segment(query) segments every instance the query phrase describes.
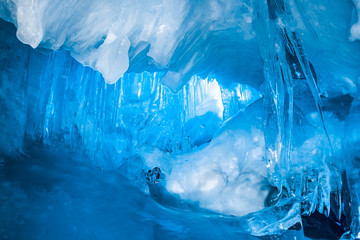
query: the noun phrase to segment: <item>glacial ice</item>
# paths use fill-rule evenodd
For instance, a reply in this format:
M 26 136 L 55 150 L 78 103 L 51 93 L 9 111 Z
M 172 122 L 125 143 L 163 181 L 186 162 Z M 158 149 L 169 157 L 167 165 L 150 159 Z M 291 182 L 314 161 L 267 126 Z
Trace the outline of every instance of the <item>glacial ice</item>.
M 355 6 L 356 9 L 358 22 L 353 24 L 351 27 L 350 32 L 350 40 L 359 40 L 360 38 L 360 6 L 360 1 L 356 0 L 353 0 L 353 2 Z
M 227 122 L 225 126 L 221 129 L 222 133 L 216 136 L 209 145 L 199 150 L 189 154 L 181 154 L 175 157 L 173 161 L 171 174 L 169 174 L 166 187 L 168 191 L 178 195 L 184 199 L 189 199 L 193 201 L 198 201 L 201 207 L 230 215 L 243 216 L 249 213 L 258 211 L 263 209 L 265 200 L 268 195 L 271 187 L 267 181 L 266 164 L 264 156 L 264 138 L 262 128 L 262 119 L 258 116 L 262 114 L 262 101 L 256 103 L 252 108 L 240 113 Z
M 340 226 L 343 239 L 360 239 L 360 156 L 360 96 L 359 92 L 360 46 L 360 0 L 336 0 L 324 3 L 320 0 L 216 0 L 194 1 L 158 0 L 154 1 L 76 0 L 71 1 L 47 0 L 0 0 L 0 33 L 0 167 L 1 187 L 9 195 L 1 196 L 8 204 L 18 195 L 26 195 L 11 175 L 15 158 L 22 163 L 25 155 L 34 156 L 34 147 L 48 149 L 54 153 L 63 146 L 80 159 L 105 172 L 104 179 L 113 187 L 113 170 L 117 170 L 126 183 L 120 186 L 141 203 L 125 201 L 119 214 L 134 216 L 123 210 L 128 206 L 156 227 L 158 222 L 162 233 L 170 231 L 169 235 L 184 232 L 184 238 L 201 236 L 198 229 L 177 218 L 184 215 L 190 224 L 203 223 L 210 229 L 220 228 L 215 238 L 226 232 L 232 238 L 239 237 L 238 233 L 259 236 L 281 235 L 284 239 L 295 230 L 297 239 L 312 235 L 306 229 L 304 218 L 318 212 Z M 152 185 L 146 183 L 143 172 L 159 166 L 165 177 Z M 25 166 L 23 171 L 31 175 L 38 164 L 35 156 Z M 20 196 L 30 215 L 38 212 Z M 142 202 L 152 200 L 143 193 L 149 194 L 160 206 L 153 202 L 144 205 L 150 209 L 141 209 Z M 69 178 L 76 178 L 76 170 L 85 175 L 77 165 Z M 2 207 L 0 211 L 8 215 L 13 209 Z M 39 202 L 43 201 L 37 191 L 31 191 Z M 66 186 L 61 182 L 57 187 L 66 193 Z M 65 183 L 69 176 L 57 173 Z M 72 202 L 72 197 L 59 194 L 63 198 Z M 87 182 L 79 179 L 81 187 Z M 158 210 L 167 217 L 159 217 Z M 14 184 L 14 192 L 8 187 Z
M 1 1 L 0 17 L 13 23 L 17 28 L 17 37 L 24 43 L 28 44 L 34 48 L 44 48 L 53 50 L 62 49 L 70 50 L 72 56 L 84 65 L 89 66 L 101 72 L 107 83 L 115 83 L 127 70 L 129 66 L 129 60 L 145 50 L 149 59 L 143 59 L 142 65 L 154 65 L 160 69 L 171 69 L 164 76 L 163 81 L 174 91 L 179 90 L 194 73 L 199 72 L 199 65 L 203 64 L 204 60 L 219 52 L 224 52 L 228 55 L 232 55 L 232 45 L 236 45 L 240 39 L 248 41 L 254 38 L 254 33 L 250 26 L 253 11 L 250 5 L 250 1 L 241 2 L 233 1 L 205 1 L 201 3 L 194 1 L 159 0 L 155 1 L 141 1 L 133 2 L 108 0 L 80 1 L 72 1 L 64 3 L 63 1 L 19 1 Z M 236 28 L 241 28 L 241 33 L 237 29 L 233 37 L 221 31 L 225 28 Z M 261 59 L 253 56 L 250 50 L 239 52 L 245 57 L 249 57 L 260 63 Z M 230 45 L 223 45 L 220 40 L 227 37 L 237 38 Z M 135 48 L 134 56 L 130 56 L 128 48 Z M 199 51 L 203 48 L 213 48 L 213 51 Z M 176 62 L 182 61 L 182 65 L 174 63 Z M 256 44 L 251 47 L 256 49 Z

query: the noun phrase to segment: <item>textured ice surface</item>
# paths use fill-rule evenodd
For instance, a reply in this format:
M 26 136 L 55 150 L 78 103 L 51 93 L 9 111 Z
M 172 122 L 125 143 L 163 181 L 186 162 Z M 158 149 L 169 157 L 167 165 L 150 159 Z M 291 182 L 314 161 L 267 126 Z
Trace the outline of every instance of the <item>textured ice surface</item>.
M 5 156 L 18 156 L 35 143 L 40 143 L 50 148 L 63 144 L 101 169 L 118 169 L 136 188 L 146 192 L 165 207 L 177 211 L 183 206 L 189 212 L 201 209 L 216 212 L 240 232 L 255 235 L 279 234 L 290 228 L 298 228 L 302 215 L 311 215 L 315 210 L 342 226 L 347 232 L 343 238 L 355 238 L 360 234 L 359 199 L 359 80 L 360 58 L 359 27 L 359 1 L 339 0 L 324 3 L 320 0 L 303 0 L 233 1 L 217 0 L 195 1 L 93 1 L 34 1 L 0 0 L 0 17 L 14 24 L 15 28 L 2 21 L 0 30 L 1 36 L 0 100 L 1 154 Z M 144 185 L 142 172 L 159 166 L 167 177 L 155 188 Z M 16 38 L 34 48 L 21 44 Z
M 350 34 L 351 32 L 350 39 L 351 40 L 359 40 L 360 38 L 360 5 L 360 1 L 358 0 L 353 0 L 353 2 L 355 6 L 356 10 L 357 22 L 352 25 L 351 27 Z
M 194 202 L 198 202 L 201 207 L 230 215 L 241 216 L 264 209 L 265 201 L 271 187 L 267 181 L 266 163 L 264 156 L 264 137 L 261 129 L 262 123 L 262 106 L 261 101 L 250 108 L 234 117 L 221 128 L 222 133 L 215 137 L 210 144 L 191 153 L 175 155 L 170 159 L 163 158 L 161 155 L 156 158 L 156 153 L 145 157 L 149 166 L 159 166 L 164 170 L 167 177 L 166 187 L 168 191 L 177 195 L 184 199 L 190 200 Z
M 345 140 L 346 148 L 346 166 L 348 177 L 349 184 L 350 188 L 351 201 L 352 213 L 352 218 L 357 220 L 352 221 L 351 226 L 351 230 L 348 234 L 349 239 L 360 238 L 360 225 L 359 221 L 360 215 L 360 200 L 359 196 L 360 186 L 360 127 L 359 123 L 360 117 L 360 102 L 358 98 L 356 101 L 354 101 L 347 120 L 346 131 L 346 142 Z
M 0 230 L 2 239 L 29 239 L 33 240 L 48 239 L 159 239 L 217 239 L 221 238 L 255 240 L 260 238 L 240 233 L 238 227 L 245 224 L 238 219 L 221 216 L 210 213 L 190 212 L 165 209 L 148 196 L 138 190 L 130 182 L 115 171 L 106 171 L 94 168 L 83 158 L 78 158 L 59 145 L 56 151 L 33 146 L 28 156 L 11 162 L 0 170 L 0 196 L 2 204 L 0 206 Z M 265 237 L 260 239 L 306 239 L 301 231 L 290 230 L 281 235 Z
M 13 23 L 17 28 L 17 37 L 23 42 L 33 47 L 45 48 L 55 50 L 61 48 L 69 50 L 73 56 L 83 64 L 90 66 L 100 71 L 108 83 L 114 83 L 126 72 L 129 66 L 129 60 L 144 51 L 150 57 L 142 60 L 142 65 L 152 64 L 160 68 L 170 68 L 163 80 L 172 90 L 179 90 L 189 78 L 199 67 L 214 70 L 209 66 L 204 66 L 204 60 L 216 57 L 216 51 L 232 57 L 232 48 L 240 42 L 252 40 L 255 36 L 251 26 L 253 11 L 250 1 L 239 2 L 235 1 L 205 1 L 201 2 L 172 0 L 168 1 L 119 1 L 108 0 L 80 1 L 71 1 L 67 2 L 59 1 L 19 1 L 2 1 L 0 15 L 4 19 Z M 260 64 L 260 58 L 255 56 L 248 49 L 239 52 L 242 56 L 252 58 Z M 235 29 L 242 29 L 230 35 L 226 32 L 222 32 L 223 29 Z M 225 44 L 220 40 L 230 37 L 231 44 Z M 134 48 L 133 56 L 129 55 L 129 48 Z M 252 44 L 251 49 L 256 50 L 256 45 Z M 213 49 L 213 51 L 202 51 L 205 49 Z M 213 63 L 219 62 L 214 58 Z M 212 61 L 207 61 L 206 65 Z M 244 46 L 249 47 L 248 43 Z
M 80 160 L 66 150 L 58 146 L 58 150 L 49 151 L 39 148 L 32 148 L 29 156 L 25 159 L 19 159 L 8 164 L 0 172 L 0 197 L 2 203 L 0 207 L 0 225 L 1 239 L 123 239 L 198 239 L 202 238 L 253 239 L 257 238 L 237 233 L 236 229 L 225 221 L 213 216 L 192 215 L 185 212 L 181 213 L 167 210 L 161 207 L 152 199 L 139 191 L 124 178 L 114 171 L 104 171 L 92 167 L 87 163 Z
M 112 168 L 122 163 L 122 159 L 129 157 L 138 145 L 149 144 L 165 151 L 176 152 L 185 151 L 209 141 L 221 124 L 247 105 L 260 97 L 259 92 L 248 86 L 236 84 L 224 89 L 213 77 L 193 76 L 187 85 L 182 88 L 177 94 L 160 84 L 163 72 L 126 73 L 120 81 L 112 85 L 106 84 L 100 74 L 80 64 L 62 50 L 48 55 L 44 55 L 23 45 L 12 35 L 14 30 L 11 26 L 1 21 L 2 49 L 10 49 L 1 52 L 2 76 L 2 86 L 0 90 L 2 107 L 1 123 L 4 129 L 2 151 L 8 152 L 20 148 L 24 134 L 34 140 L 38 139 L 51 144 L 52 140 L 64 142 L 76 151 L 82 149 L 102 166 Z

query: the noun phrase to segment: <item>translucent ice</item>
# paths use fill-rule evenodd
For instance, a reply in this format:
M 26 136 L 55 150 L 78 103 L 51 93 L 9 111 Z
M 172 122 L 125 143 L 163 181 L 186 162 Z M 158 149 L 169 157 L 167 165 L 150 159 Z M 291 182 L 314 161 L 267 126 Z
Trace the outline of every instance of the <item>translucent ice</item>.
M 350 31 L 351 35 L 350 36 L 350 40 L 359 40 L 360 38 L 360 1 L 358 0 L 353 0 L 353 2 L 356 8 L 357 18 L 357 22 L 353 24 Z
M 159 167 L 166 177 L 156 190 L 161 195 L 155 199 L 166 208 L 175 203 L 175 212 L 184 205 L 184 210 L 219 215 L 238 231 L 254 235 L 280 234 L 290 228 L 298 229 L 302 222 L 301 215 L 311 217 L 316 210 L 347 232 L 342 238 L 356 238 L 359 234 L 359 95 L 360 44 L 359 23 L 359 0 L 335 0 L 326 2 L 319 0 L 255 0 L 155 1 L 75 0 L 71 1 L 47 0 L 22 1 L 18 0 L 0 0 L 0 17 L 14 25 L 0 21 L 0 30 L 0 150 L 1 156 L 18 156 L 24 154 L 35 145 L 42 144 L 52 150 L 63 144 L 101 169 L 116 169 L 129 180 L 132 185 L 145 192 L 154 191 L 144 183 L 143 170 Z
M 42 0 L 34 1 L 14 1 L 1 1 L 0 17 L 15 24 L 17 28 L 17 37 L 24 43 L 34 47 L 56 50 L 60 48 L 69 50 L 72 56 L 82 63 L 100 71 L 108 83 L 114 83 L 127 71 L 129 64 L 129 57 L 128 53 L 130 46 L 141 50 L 144 42 L 148 43 L 150 47 L 146 51 L 150 62 L 160 68 L 170 68 L 163 81 L 174 90 L 179 90 L 189 78 L 199 67 L 205 69 L 203 58 L 208 58 L 201 49 L 213 48 L 212 44 L 207 43 L 218 36 L 222 37 L 228 34 L 219 32 L 223 29 L 238 27 L 243 30 L 240 35 L 243 42 L 255 38 L 251 26 L 253 12 L 250 1 L 241 2 L 231 1 L 217 1 L 213 0 L 200 3 L 192 1 L 139 1 L 135 3 L 131 1 L 116 1 L 112 0 L 102 1 L 95 0 L 85 1 L 80 0 L 67 2 Z M 231 49 L 231 44 L 226 48 Z M 183 51 L 184 46 L 187 50 Z

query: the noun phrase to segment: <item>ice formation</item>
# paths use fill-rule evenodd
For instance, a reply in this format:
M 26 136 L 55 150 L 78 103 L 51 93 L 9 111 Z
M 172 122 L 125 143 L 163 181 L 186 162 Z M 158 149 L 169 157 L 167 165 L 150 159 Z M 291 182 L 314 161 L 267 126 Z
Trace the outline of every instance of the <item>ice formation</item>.
M 150 193 L 161 204 L 177 211 L 182 208 L 209 216 L 218 216 L 224 229 L 257 236 L 280 234 L 303 223 L 301 218 L 319 212 L 343 228 L 343 239 L 360 239 L 360 129 L 360 96 L 359 92 L 360 46 L 360 0 L 336 0 L 329 2 L 318 0 L 207 0 L 201 1 L 159 0 L 152 1 L 80 0 L 67 1 L 51 0 L 0 0 L 0 78 L 0 152 L 4 159 L 25 155 L 32 146 L 42 144 L 52 149 L 64 146 L 101 169 L 118 171 L 137 189 Z M 144 181 L 143 172 L 158 167 L 166 177 L 149 188 Z
M 249 213 L 258 211 L 263 209 L 265 200 L 268 195 L 271 187 L 267 181 L 266 166 L 264 155 L 264 137 L 261 128 L 262 119 L 257 116 L 262 115 L 262 111 L 258 109 L 251 112 L 247 111 L 240 114 L 230 120 L 222 129 L 223 133 L 214 138 L 210 144 L 202 149 L 190 154 L 178 155 L 174 161 L 171 174 L 168 178 L 167 185 L 167 189 L 171 192 L 177 194 L 184 199 L 189 199 L 193 201 L 199 201 L 201 207 L 224 213 L 231 215 L 243 216 Z
M 101 1 L 72 1 L 64 3 L 60 1 L 2 1 L 0 14 L 1 18 L 14 23 L 17 28 L 17 37 L 23 42 L 33 47 L 55 50 L 62 48 L 70 51 L 72 56 L 84 65 L 89 66 L 100 71 L 107 83 L 115 83 L 128 69 L 130 61 L 140 54 L 140 64 L 145 66 L 151 64 L 160 69 L 169 68 L 162 81 L 173 90 L 179 90 L 192 75 L 198 71 L 197 66 L 206 59 L 216 57 L 216 52 L 232 55 L 231 46 L 237 45 L 240 38 L 248 42 L 255 37 L 251 26 L 253 11 L 249 2 L 223 1 L 205 1 L 200 3 L 195 1 L 137 1 L 136 3 L 128 1 Z M 250 49 L 239 52 L 245 57 L 254 58 Z M 224 45 L 221 40 L 228 37 L 233 38 L 231 45 Z M 231 35 L 226 32 L 222 32 L 222 29 L 234 29 Z M 251 45 L 246 47 L 256 49 L 256 44 Z M 204 53 L 201 48 L 211 48 Z M 205 64 L 214 61 L 213 65 L 218 61 L 214 59 Z M 183 63 L 177 65 L 174 60 Z M 255 57 L 254 61 L 262 61 Z

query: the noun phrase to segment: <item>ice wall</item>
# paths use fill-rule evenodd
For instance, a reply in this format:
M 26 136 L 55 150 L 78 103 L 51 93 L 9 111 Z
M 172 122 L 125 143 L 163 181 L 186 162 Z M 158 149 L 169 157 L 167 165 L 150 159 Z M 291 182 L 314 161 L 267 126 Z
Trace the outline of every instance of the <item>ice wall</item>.
M 153 146 L 167 152 L 184 152 L 209 141 L 224 121 L 230 118 L 250 103 L 261 97 L 258 91 L 246 85 L 235 84 L 224 88 L 213 77 L 202 78 L 196 75 L 176 94 L 160 83 L 163 72 L 126 73 L 116 84 L 110 85 L 105 83 L 101 75 L 90 68 L 84 67 L 71 57 L 68 52 L 60 51 L 45 55 L 21 44 L 14 36 L 14 28 L 2 21 L 2 48 L 10 50 L 3 51 L 1 88 L 3 112 L 1 124 L 6 131 L 2 135 L 4 144 L 8 138 L 13 140 L 7 145 L 3 145 L 3 152 L 21 149 L 24 138 L 49 144 L 63 143 L 75 150 L 85 149 L 86 154 L 103 166 L 111 168 L 122 163 L 122 159 L 130 157 L 138 146 L 145 145 Z
M 99 165 L 110 167 L 120 158 L 145 159 L 147 150 L 133 146 L 149 145 L 169 154 L 166 159 L 174 163 L 174 171 L 169 167 L 169 190 L 183 198 L 198 202 L 207 208 L 241 215 L 239 208 L 205 202 L 209 194 L 217 194 L 221 190 L 232 192 L 234 186 L 229 179 L 236 170 L 227 172 L 219 165 L 218 158 L 209 160 L 205 154 L 224 153 L 224 162 L 231 163 L 230 153 L 219 150 L 211 143 L 201 151 L 180 155 L 210 141 L 222 123 L 260 96 L 257 90 L 264 96 L 259 138 L 263 137 L 263 152 L 251 162 L 266 160 L 267 181 L 278 189 L 271 203 L 290 200 L 289 207 L 299 214 L 308 215 L 316 210 L 328 216 L 331 212 L 337 217 L 344 213 L 351 227 L 348 237 L 355 238 L 359 232 L 358 193 L 357 123 L 359 92 L 359 77 L 358 2 L 337 0 L 325 3 L 319 0 L 215 1 L 159 1 L 134 3 L 123 1 L 78 1 L 64 2 L 57 1 L 1 1 L 0 17 L 16 25 L 18 39 L 43 52 L 65 48 L 78 61 L 99 71 L 85 68 L 61 50 L 46 56 L 33 52 L 13 40 L 3 42 L 5 48 L 21 47 L 12 54 L 5 50 L 2 60 L 4 65 L 1 95 L 5 113 L 2 117 L 5 130 L 2 136 L 4 142 L 12 136 L 13 142 L 4 148 L 21 147 L 23 134 L 49 144 L 64 142 L 75 149 L 82 148 L 95 159 L 113 159 Z M 239 151 L 236 145 L 230 148 L 237 157 L 235 167 L 243 164 L 242 153 L 251 154 L 251 129 L 242 130 L 246 132 L 234 131 L 235 139 L 247 139 L 248 144 Z M 194 189 L 189 188 L 194 182 L 183 185 L 189 179 L 206 179 Z M 215 167 L 202 174 L 199 168 L 210 161 Z M 7 67 L 8 61 L 19 64 Z M 103 83 L 103 76 L 108 83 L 116 83 L 112 85 Z M 186 165 L 186 159 L 191 159 L 192 164 Z M 273 221 L 283 222 L 284 216 Z M 218 142 L 233 142 L 227 138 Z M 222 168 L 220 174 L 212 170 Z M 295 213 L 291 218 L 299 219 Z

